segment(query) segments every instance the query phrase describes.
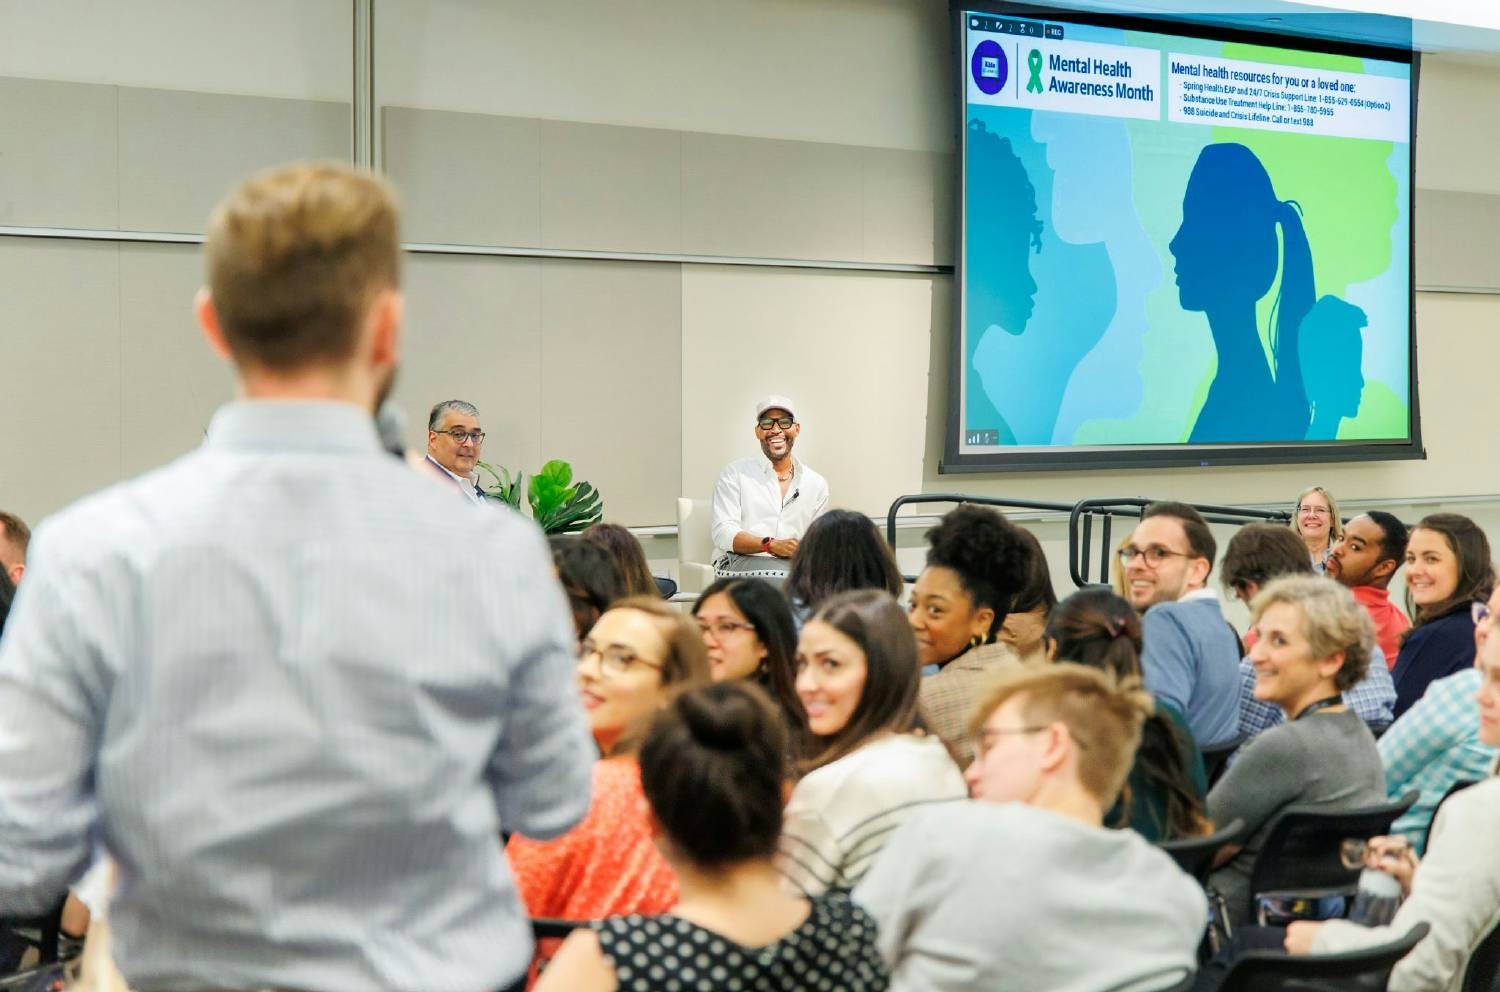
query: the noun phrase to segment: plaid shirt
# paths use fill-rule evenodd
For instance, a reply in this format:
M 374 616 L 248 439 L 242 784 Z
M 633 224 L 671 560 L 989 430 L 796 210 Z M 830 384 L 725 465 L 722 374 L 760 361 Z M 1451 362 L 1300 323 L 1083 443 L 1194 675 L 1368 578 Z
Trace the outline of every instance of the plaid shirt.
M 1426 834 L 1438 803 L 1456 782 L 1486 779 L 1500 751 L 1479 741 L 1480 720 L 1475 695 L 1484 677 L 1478 669 L 1472 668 L 1432 682 L 1422 697 L 1377 742 L 1386 773 L 1388 794 L 1394 798 L 1413 788 L 1420 790 L 1420 798 L 1393 826 L 1393 831 L 1407 835 L 1420 853 L 1425 846 Z
M 973 648 L 941 667 L 937 673 L 923 677 L 920 684 L 920 707 L 930 730 L 950 745 L 959 758 L 961 766 L 966 767 L 974 759 L 974 742 L 969 738 L 968 723 L 975 710 L 982 690 L 1001 671 L 1012 665 L 1020 665 L 1020 660 L 1009 646 L 996 642 Z
M 1342 694 L 1346 705 L 1353 711 L 1376 733 L 1392 724 L 1396 691 L 1382 652 L 1378 646 L 1372 649 L 1368 670 L 1364 679 Z M 1255 678 L 1252 662 L 1247 658 L 1240 663 L 1241 688 L 1239 729 L 1248 739 L 1285 721 L 1284 712 L 1275 705 L 1256 699 L 1253 694 Z

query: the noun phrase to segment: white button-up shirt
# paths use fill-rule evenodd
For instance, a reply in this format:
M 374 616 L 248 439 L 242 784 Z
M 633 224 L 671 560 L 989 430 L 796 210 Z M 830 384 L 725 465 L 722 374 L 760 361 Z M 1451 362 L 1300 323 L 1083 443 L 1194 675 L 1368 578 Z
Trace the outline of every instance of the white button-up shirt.
M 734 536 L 742 530 L 760 538 L 769 536 L 775 539 L 801 538 L 811 522 L 827 508 L 829 492 L 826 480 L 797 459 L 793 458 L 794 472 L 783 499 L 776 473 L 770 461 L 763 457 L 750 457 L 730 463 L 720 473 L 714 488 L 712 507 L 712 536 L 717 550 L 732 553 Z
M 426 462 L 440 480 L 445 477 L 472 503 L 484 503 L 484 497 L 472 479 L 461 477 L 449 470 L 429 454 L 426 458 Z

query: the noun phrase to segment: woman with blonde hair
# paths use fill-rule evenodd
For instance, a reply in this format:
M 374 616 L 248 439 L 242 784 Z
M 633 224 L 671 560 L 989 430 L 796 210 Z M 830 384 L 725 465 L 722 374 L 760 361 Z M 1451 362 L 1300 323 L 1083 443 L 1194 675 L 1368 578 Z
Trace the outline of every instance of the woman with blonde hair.
M 1313 485 L 1300 492 L 1295 505 L 1291 528 L 1299 534 L 1305 543 L 1314 571 L 1323 575 L 1331 549 L 1343 538 L 1343 524 L 1336 500 L 1325 487 Z

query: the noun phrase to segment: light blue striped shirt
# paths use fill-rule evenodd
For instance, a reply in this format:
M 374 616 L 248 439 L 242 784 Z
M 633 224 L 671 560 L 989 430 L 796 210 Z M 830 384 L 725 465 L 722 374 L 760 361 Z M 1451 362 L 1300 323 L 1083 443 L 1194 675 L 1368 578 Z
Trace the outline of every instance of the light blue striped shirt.
M 28 572 L 0 649 L 0 905 L 9 913 L 42 910 L 85 870 L 94 833 L 119 863 L 120 883 L 112 908 L 116 960 L 133 987 L 144 989 L 283 987 L 328 992 L 429 988 L 469 992 L 502 988 L 526 970 L 533 942 L 497 837 L 502 828 L 542 839 L 561 834 L 586 814 L 594 750 L 575 690 L 572 625 L 542 537 L 518 515 L 468 504 L 381 451 L 370 415 L 344 403 L 262 402 L 231 403 L 216 414 L 203 448 L 155 472 L 83 500 L 39 527 Z

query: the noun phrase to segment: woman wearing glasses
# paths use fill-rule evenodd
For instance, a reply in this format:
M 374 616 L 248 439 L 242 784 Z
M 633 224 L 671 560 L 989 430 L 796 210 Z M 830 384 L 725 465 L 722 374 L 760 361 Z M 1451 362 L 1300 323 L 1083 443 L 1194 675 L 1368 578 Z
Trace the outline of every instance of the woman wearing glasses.
M 961 798 L 967 794 L 962 775 L 942 740 L 924 733 L 918 710 L 919 669 L 912 631 L 895 600 L 885 591 L 865 590 L 840 594 L 826 601 L 803 628 L 797 649 L 797 687 L 817 755 L 807 762 L 786 808 L 778 865 L 793 889 L 809 896 L 855 885 L 870 867 L 891 831 L 924 804 Z
M 805 715 L 795 689 L 795 656 L 797 636 L 791 610 L 784 596 L 769 583 L 759 579 L 727 578 L 715 581 L 698 596 L 692 611 L 706 645 L 711 677 L 714 681 L 754 681 L 772 698 L 782 716 L 790 748 L 789 757 L 798 761 L 805 753 L 807 732 Z
M 1311 486 L 1300 493 L 1294 508 L 1294 516 L 1291 526 L 1302 538 L 1307 548 L 1311 563 L 1318 574 L 1323 574 L 1331 549 L 1343 538 L 1343 526 L 1336 502 L 1329 491 L 1320 486 Z
M 1252 920 L 1250 871 L 1277 815 L 1292 805 L 1332 811 L 1379 804 L 1385 801 L 1384 773 L 1374 738 L 1360 717 L 1345 706 L 1342 693 L 1359 682 L 1367 670 L 1374 639 L 1372 622 L 1347 589 L 1329 579 L 1315 576 L 1288 576 L 1273 580 L 1252 601 L 1252 621 L 1259 635 L 1249 656 L 1255 671 L 1254 698 L 1278 706 L 1288 720 L 1255 736 L 1208 794 L 1209 817 L 1220 826 L 1239 818 L 1247 826 L 1247 840 L 1220 850 L 1210 882 L 1224 900 L 1231 924 L 1237 928 Z
M 591 808 L 581 823 L 558 839 L 542 842 L 513 835 L 506 850 L 520 895 L 530 916 L 587 921 L 614 914 L 664 911 L 678 902 L 677 878 L 654 846 L 650 819 L 634 751 L 636 734 L 681 690 L 709 682 L 708 662 L 702 637 L 692 622 L 659 599 L 639 597 L 622 600 L 601 616 L 581 643 L 577 674 L 581 696 L 601 757 L 594 769 Z
M 1487 536 L 1473 520 L 1459 514 L 1441 513 L 1425 517 L 1410 531 L 1404 561 L 1406 586 L 1413 608 L 1414 627 L 1405 635 L 1392 672 L 1397 694 L 1394 713 L 1398 719 L 1421 698 L 1433 681 L 1472 667 L 1475 655 L 1471 603 L 1487 601 L 1496 583 Z

